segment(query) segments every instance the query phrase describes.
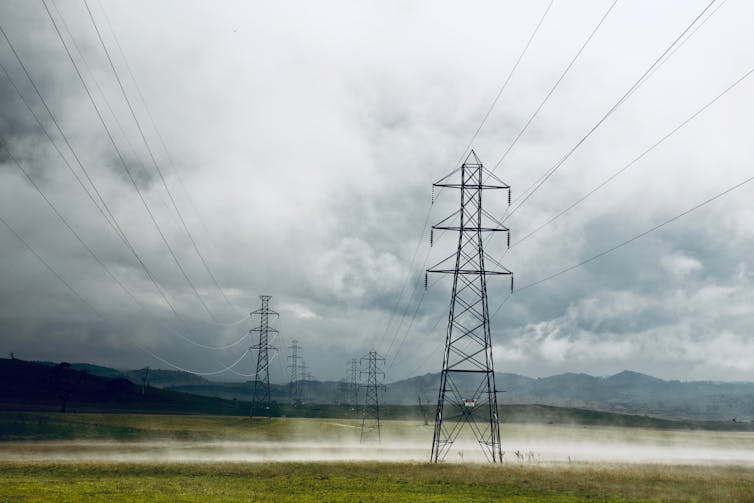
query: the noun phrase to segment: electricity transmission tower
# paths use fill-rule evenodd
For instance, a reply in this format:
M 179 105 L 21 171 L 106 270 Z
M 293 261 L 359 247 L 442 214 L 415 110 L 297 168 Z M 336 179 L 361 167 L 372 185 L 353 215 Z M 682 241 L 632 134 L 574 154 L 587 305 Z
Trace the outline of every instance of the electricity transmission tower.
M 350 404 L 358 404 L 358 399 L 360 384 L 360 376 L 359 361 L 355 358 L 350 359 L 349 378 L 349 393 L 348 400 Z
M 427 411 L 425 406 L 422 402 L 421 396 L 419 395 L 418 394 L 419 407 L 423 417 L 425 427 L 426 426 L 428 426 L 428 420 Z
M 513 273 L 483 251 L 485 233 L 506 232 L 510 244 L 509 229 L 482 207 L 482 195 L 485 190 L 507 190 L 510 205 L 510 187 L 485 168 L 472 149 L 462 166 L 432 186 L 460 190 L 460 209 L 432 227 L 432 233 L 436 230 L 458 231 L 458 242 L 456 252 L 432 267 L 426 272 L 452 274 L 453 280 L 434 430 L 431 462 L 443 461 L 465 425 L 469 427 L 488 460 L 492 462 L 502 462 L 498 413 L 487 295 L 487 276 L 508 275 L 511 279 L 511 291 L 513 286 Z M 486 269 L 486 260 L 496 266 L 497 270 Z M 460 182 L 451 180 L 460 170 Z
M 298 340 L 294 339 L 291 346 L 287 347 L 292 353 L 286 358 L 292 362 L 287 367 L 290 372 L 289 390 L 291 402 L 295 403 L 296 401 L 301 399 L 301 384 L 299 374 L 299 362 L 302 358 L 299 352 L 302 348 L 298 343 Z
M 145 395 L 146 391 L 146 390 L 149 386 L 149 375 L 150 369 L 148 365 L 147 367 L 143 368 L 144 374 L 143 374 L 141 379 L 142 383 L 141 392 L 142 395 Z
M 362 370 L 360 374 L 367 374 L 367 381 L 365 385 L 361 385 L 366 389 L 362 421 L 361 436 L 360 441 L 363 442 L 376 438 L 379 443 L 380 439 L 380 423 L 378 389 L 382 387 L 378 382 L 380 376 L 384 378 L 385 374 L 380 369 L 381 364 L 384 364 L 385 360 L 374 349 L 369 352 L 367 356 L 361 358 L 361 363 L 367 362 L 367 370 Z
M 277 330 L 269 327 L 269 317 L 272 316 L 278 317 L 278 313 L 269 309 L 269 301 L 272 297 L 268 295 L 260 295 L 262 305 L 260 309 L 253 312 L 251 314 L 260 316 L 260 325 L 249 332 L 259 332 L 259 343 L 249 348 L 258 350 L 258 356 L 254 383 L 250 417 L 254 417 L 255 409 L 261 407 L 263 411 L 262 416 L 265 412 L 268 417 L 272 416 L 269 379 L 269 358 L 268 351 L 277 349 L 269 345 L 269 333 L 277 334 Z
M 299 376 L 299 387 L 300 399 L 304 399 L 308 393 L 308 385 L 307 378 L 308 366 L 302 358 L 298 368 Z

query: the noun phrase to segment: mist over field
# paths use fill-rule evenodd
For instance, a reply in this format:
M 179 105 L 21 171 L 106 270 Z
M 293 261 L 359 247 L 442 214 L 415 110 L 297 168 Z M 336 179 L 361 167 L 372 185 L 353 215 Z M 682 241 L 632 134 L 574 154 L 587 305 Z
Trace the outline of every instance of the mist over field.
M 25 443 L 5 443 L 0 446 L 0 461 L 23 462 L 47 461 L 66 462 L 144 463 L 313 462 L 373 461 L 386 462 L 426 462 L 429 458 L 428 448 L 432 439 L 432 427 L 415 422 L 384 421 L 381 442 L 359 442 L 361 421 L 289 419 L 284 423 L 257 425 L 245 434 L 235 426 L 235 435 L 246 438 L 205 441 L 157 440 L 125 443 L 105 440 L 87 441 L 64 441 Z M 748 432 L 667 431 L 638 428 L 608 428 L 560 425 L 521 425 L 510 424 L 502 426 L 505 464 L 622 463 L 684 465 L 754 465 L 754 437 Z M 472 436 L 467 433 L 460 437 L 445 461 L 449 463 L 483 463 L 487 461 Z M 217 424 L 214 433 L 222 434 L 221 422 Z

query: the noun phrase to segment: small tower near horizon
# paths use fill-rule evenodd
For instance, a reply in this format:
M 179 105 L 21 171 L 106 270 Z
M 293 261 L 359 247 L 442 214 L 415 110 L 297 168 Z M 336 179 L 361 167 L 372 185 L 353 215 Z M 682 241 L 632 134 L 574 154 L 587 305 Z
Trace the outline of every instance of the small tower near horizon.
M 379 399 L 379 388 L 383 387 L 380 382 L 380 378 L 384 378 L 385 374 L 381 369 L 382 364 L 386 361 L 373 349 L 365 356 L 360 359 L 362 365 L 367 361 L 366 370 L 361 371 L 362 375 L 367 374 L 366 384 L 362 385 L 365 389 L 365 399 L 362 417 L 362 424 L 360 440 L 362 443 L 376 439 L 379 443 L 381 439 L 380 422 Z

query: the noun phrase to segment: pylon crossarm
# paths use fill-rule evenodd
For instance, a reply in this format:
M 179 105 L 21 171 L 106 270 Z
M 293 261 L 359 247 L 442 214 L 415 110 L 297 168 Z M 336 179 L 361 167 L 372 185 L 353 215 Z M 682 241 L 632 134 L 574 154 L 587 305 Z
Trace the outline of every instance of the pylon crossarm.
M 442 226 L 436 225 L 432 227 L 437 230 L 463 231 L 484 232 L 505 232 L 509 230 L 505 228 L 485 227 L 474 227 L 474 228 L 455 226 Z
M 270 334 L 276 334 L 280 332 L 276 329 L 267 327 L 261 328 L 263 327 L 257 327 L 249 330 L 251 331 L 249 332 L 259 332 L 263 331 Z
M 467 190 L 472 188 L 477 189 L 489 190 L 490 189 L 507 189 L 510 187 L 503 185 L 494 185 L 490 184 L 474 185 L 467 184 L 449 183 L 435 183 L 434 186 L 436 187 L 451 188 L 455 188 Z
M 441 269 L 432 269 L 427 272 L 437 273 L 441 273 L 452 274 L 456 273 L 462 275 L 483 275 L 487 276 L 506 275 L 511 275 L 512 272 L 495 271 L 475 270 L 463 270 Z

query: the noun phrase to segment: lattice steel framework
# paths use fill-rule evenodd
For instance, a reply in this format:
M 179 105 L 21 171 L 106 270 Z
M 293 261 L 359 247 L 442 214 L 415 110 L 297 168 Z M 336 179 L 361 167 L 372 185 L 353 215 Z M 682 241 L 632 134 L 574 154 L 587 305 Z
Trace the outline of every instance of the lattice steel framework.
M 300 380 L 304 378 L 299 373 L 299 360 L 302 360 L 302 356 L 299 352 L 302 348 L 298 343 L 298 339 L 294 339 L 291 346 L 287 346 L 291 353 L 287 358 L 291 363 L 287 367 L 289 371 L 289 394 L 291 402 L 294 403 L 301 400 L 301 384 Z
M 486 233 L 505 232 L 510 246 L 509 228 L 482 207 L 482 195 L 485 190 L 507 190 L 510 205 L 510 187 L 485 168 L 473 150 L 463 164 L 433 186 L 460 190 L 460 209 L 431 228 L 431 242 L 435 230 L 458 232 L 458 244 L 455 252 L 431 268 L 426 272 L 452 274 L 453 282 L 435 421 L 431 462 L 443 461 L 465 425 L 470 428 L 488 460 L 501 463 L 502 459 L 487 293 L 487 275 L 510 275 L 512 289 L 513 277 L 510 271 L 484 252 L 484 237 Z M 499 270 L 491 270 L 486 267 L 486 261 L 494 264 Z M 460 182 L 450 181 L 460 170 Z
M 249 332 L 259 332 L 259 343 L 249 348 L 258 350 L 258 356 L 255 376 L 250 414 L 252 419 L 256 410 L 262 409 L 268 417 L 272 416 L 269 377 L 269 350 L 276 350 L 276 348 L 269 345 L 269 334 L 278 334 L 277 330 L 269 327 L 270 316 L 279 317 L 278 313 L 269 309 L 269 301 L 272 297 L 268 295 L 260 295 L 262 305 L 260 309 L 251 313 L 252 316 L 257 315 L 260 317 L 260 325 Z
M 374 349 L 369 352 L 367 356 L 362 357 L 360 361 L 362 365 L 367 362 L 366 370 L 361 371 L 362 375 L 367 374 L 367 383 L 361 386 L 365 388 L 365 399 L 362 417 L 362 424 L 360 442 L 364 442 L 376 439 L 378 443 L 381 439 L 380 426 L 379 397 L 379 389 L 383 387 L 380 383 L 380 377 L 384 378 L 384 374 L 379 367 L 386 361 Z
M 349 390 L 348 403 L 355 405 L 359 402 L 360 377 L 359 360 L 355 358 L 350 359 L 349 376 Z

